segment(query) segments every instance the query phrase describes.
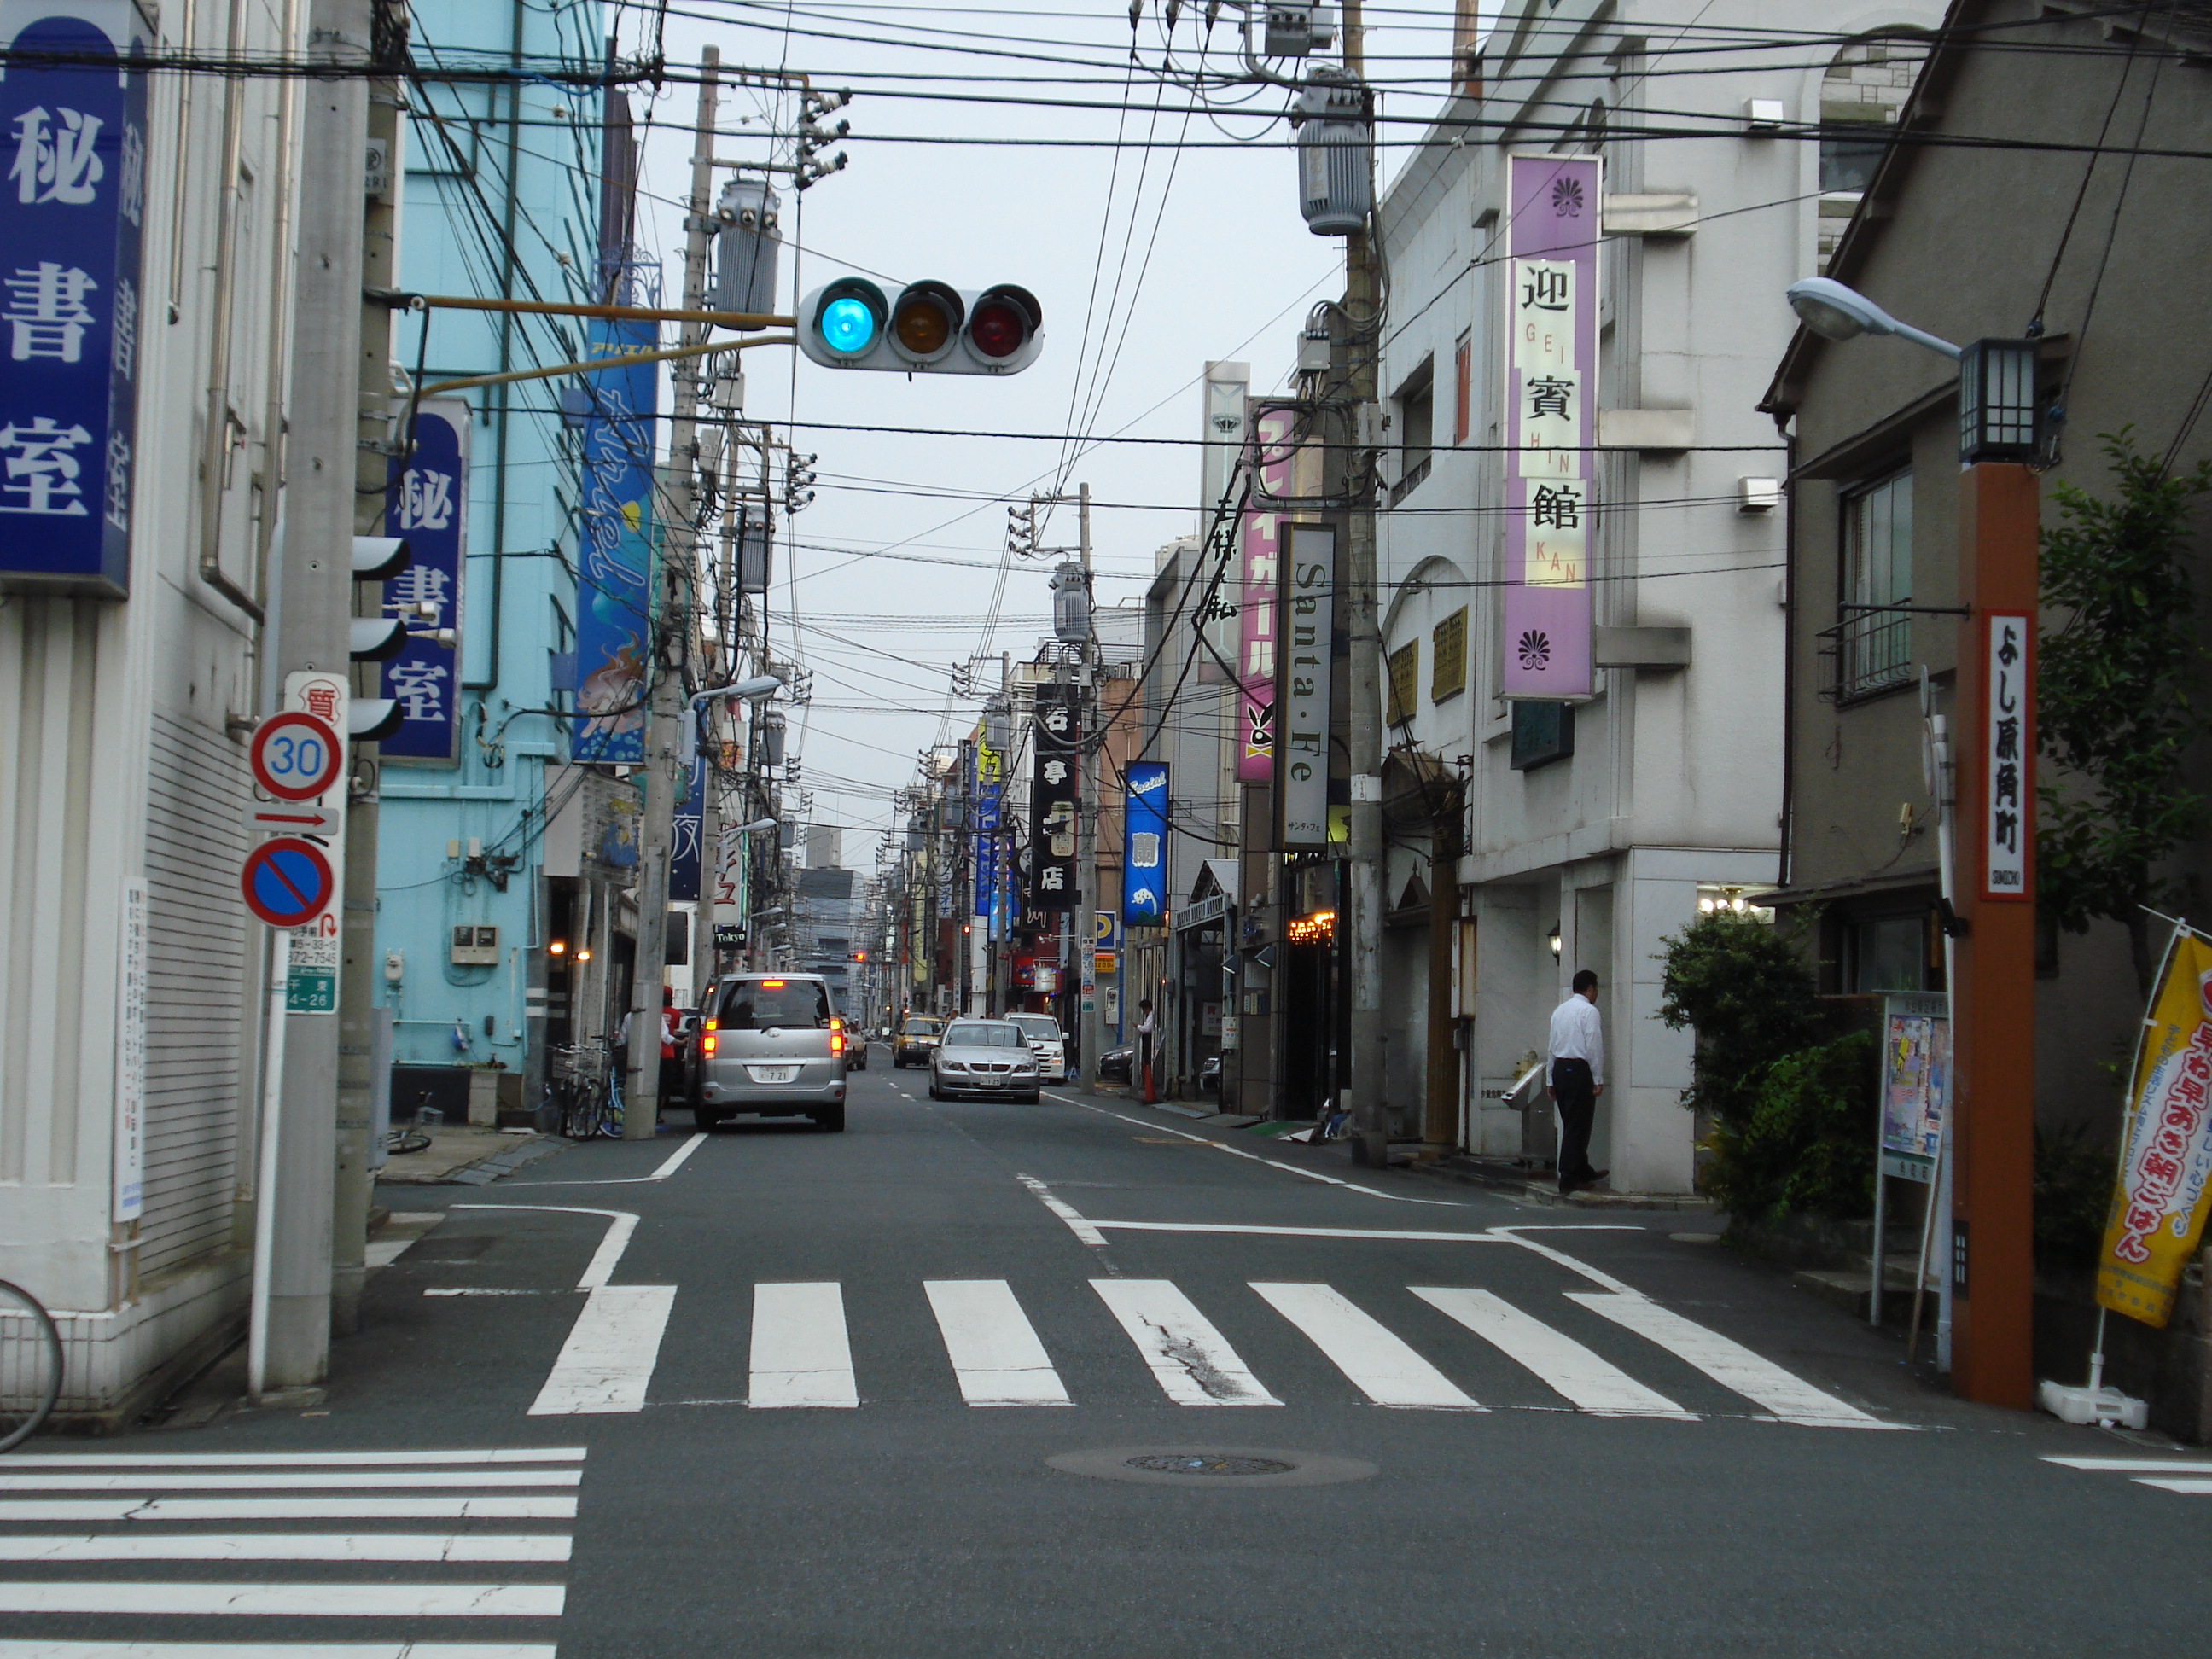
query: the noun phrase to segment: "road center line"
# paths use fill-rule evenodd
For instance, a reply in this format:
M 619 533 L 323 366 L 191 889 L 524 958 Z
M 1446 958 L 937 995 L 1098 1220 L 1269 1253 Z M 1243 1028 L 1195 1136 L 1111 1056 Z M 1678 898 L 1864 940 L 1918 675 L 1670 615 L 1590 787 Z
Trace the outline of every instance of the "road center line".
M 520 1187 L 530 1189 L 556 1186 L 617 1184 L 641 1184 L 662 1182 L 673 1176 L 682 1165 L 709 1137 L 702 1131 L 691 1136 L 653 1171 L 642 1177 L 599 1178 L 565 1181 L 534 1181 L 517 1183 Z
M 591 1290 L 608 1284 L 640 1220 L 635 1212 L 585 1207 L 512 1204 L 457 1204 L 451 1207 L 455 1210 L 524 1210 L 547 1212 L 596 1215 L 611 1218 L 612 1222 L 575 1288 Z
M 1094 1248 L 1105 1249 L 1109 1242 L 1096 1226 L 1070 1206 L 1051 1194 L 1044 1182 L 1027 1175 L 1018 1173 L 1015 1178 L 1032 1193 L 1047 1209 L 1063 1221 L 1081 1242 Z
M 1085 1224 L 1095 1230 L 1107 1229 L 1184 1233 L 1342 1238 L 1423 1242 L 1452 1242 L 1500 1243 L 1518 1242 L 1491 1233 L 1479 1233 L 1225 1224 L 1108 1220 L 1089 1220 Z

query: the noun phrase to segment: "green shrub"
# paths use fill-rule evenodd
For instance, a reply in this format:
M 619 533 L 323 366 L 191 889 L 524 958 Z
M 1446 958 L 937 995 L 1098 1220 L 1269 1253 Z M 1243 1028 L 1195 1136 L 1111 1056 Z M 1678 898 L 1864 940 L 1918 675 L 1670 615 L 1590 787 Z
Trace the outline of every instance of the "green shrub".
M 1776 927 L 1735 911 L 1720 910 L 1701 915 L 1680 933 L 1666 939 L 1660 1019 L 1672 1029 L 1693 1028 L 1696 1040 L 1692 1085 L 1683 1095 L 1683 1103 L 1723 1122 L 1741 1124 L 1754 1110 L 1759 1082 L 1773 1062 L 1832 1036 L 1829 1019 L 1818 1003 L 1813 973 L 1796 945 Z
M 1708 1144 L 1712 1155 L 1705 1171 L 1708 1190 L 1734 1218 L 1754 1222 L 1799 1212 L 1844 1220 L 1863 1217 L 1872 1210 L 1879 1049 L 1873 1035 L 1862 1030 L 1773 1060 L 1759 1078 L 1748 1115 L 1717 1121 Z
M 2100 1251 L 2117 1175 L 2117 1152 L 2111 1147 L 2086 1146 L 2084 1127 L 2074 1124 L 2049 1133 L 2038 1127 L 2034 1144 L 2034 1241 L 2038 1255 L 2051 1266 L 2086 1267 L 2094 1265 Z

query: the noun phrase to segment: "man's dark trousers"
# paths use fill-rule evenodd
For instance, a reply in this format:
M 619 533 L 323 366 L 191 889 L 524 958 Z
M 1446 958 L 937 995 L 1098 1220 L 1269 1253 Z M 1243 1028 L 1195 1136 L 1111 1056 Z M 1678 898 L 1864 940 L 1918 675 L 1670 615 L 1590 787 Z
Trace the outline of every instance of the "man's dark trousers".
M 1563 1185 L 1589 1180 L 1596 1174 L 1587 1156 L 1594 1121 L 1595 1094 L 1592 1066 L 1584 1060 L 1563 1058 L 1553 1060 L 1551 1080 L 1561 1128 L 1558 1176 Z

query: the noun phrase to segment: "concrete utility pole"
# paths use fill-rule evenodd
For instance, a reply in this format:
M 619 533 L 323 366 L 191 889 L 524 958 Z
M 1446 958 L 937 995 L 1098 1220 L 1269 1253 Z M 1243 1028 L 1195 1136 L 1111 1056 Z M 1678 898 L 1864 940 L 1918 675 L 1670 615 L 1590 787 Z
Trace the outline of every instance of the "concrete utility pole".
M 350 666 L 351 550 L 356 526 L 364 231 L 363 185 L 370 86 L 359 72 L 369 58 L 374 0 L 312 0 L 307 58 L 351 72 L 304 82 L 296 273 L 285 488 L 285 538 L 275 650 L 279 688 L 287 674 L 307 670 L 344 675 Z M 316 1385 L 326 1376 L 332 1319 L 332 1242 L 341 1020 L 326 1014 L 287 1014 L 276 1185 L 257 1200 L 273 1206 L 264 1382 L 272 1388 Z
M 1378 627 L 1376 524 L 1370 481 L 1369 436 L 1377 391 L 1376 311 L 1380 289 L 1376 258 L 1364 232 L 1347 236 L 1344 318 L 1348 337 L 1345 472 L 1339 489 L 1350 501 L 1344 574 L 1346 623 L 1349 637 L 1349 908 L 1351 1096 L 1355 1160 L 1378 1166 L 1387 1164 L 1389 1137 L 1384 1101 L 1383 1028 L 1380 968 L 1384 886 L 1380 775 L 1382 763 L 1382 642 Z M 1343 13 L 1345 67 L 1364 78 L 1361 0 L 1346 0 Z
M 682 721 L 692 716 L 683 675 L 694 623 L 697 448 L 696 368 L 674 374 L 657 613 L 653 619 L 653 681 L 645 752 L 645 795 L 637 887 L 639 912 L 625 1094 L 624 1139 L 652 1139 L 657 1129 L 662 985 L 665 967 L 669 877 L 675 799 L 684 786 L 680 755 Z M 719 52 L 709 46 L 703 52 L 686 226 L 684 307 L 703 309 L 713 210 L 712 183 Z M 683 343 L 701 343 L 709 325 L 694 320 L 683 325 Z
M 373 1185 L 369 1142 L 374 1093 L 374 950 L 380 815 L 376 744 L 363 742 L 353 747 L 342 878 L 333 1239 L 332 1330 L 341 1337 L 357 1331 Z M 388 305 L 361 302 L 356 384 L 361 441 L 356 446 L 352 531 L 382 536 L 394 449 L 403 461 L 412 436 L 393 419 L 392 358 L 392 313 Z M 386 76 L 369 82 L 365 114 L 369 138 L 381 141 L 386 160 L 384 191 L 366 198 L 362 233 L 362 285 L 372 292 L 396 287 L 398 204 L 404 173 L 398 147 L 400 93 L 398 81 Z M 406 0 L 374 0 L 384 38 L 396 54 L 408 36 Z M 351 597 L 370 617 L 381 615 L 381 583 L 355 585 Z M 374 665 L 363 665 L 352 689 L 356 696 L 374 696 L 378 689 Z M 368 441 L 386 433 L 391 442 Z
M 1106 734 L 1096 719 L 1104 705 L 1098 682 L 1099 655 L 1095 605 L 1088 604 L 1092 573 L 1091 493 L 1088 482 L 1079 485 L 1079 549 L 1085 589 L 1087 620 L 1080 676 L 1085 741 L 1082 751 L 1078 858 L 1082 885 L 1077 923 L 1076 968 L 1079 997 L 1081 1075 L 1086 1085 L 1097 1085 L 1101 1025 L 1096 981 L 1099 875 L 1097 849 L 1102 750 Z

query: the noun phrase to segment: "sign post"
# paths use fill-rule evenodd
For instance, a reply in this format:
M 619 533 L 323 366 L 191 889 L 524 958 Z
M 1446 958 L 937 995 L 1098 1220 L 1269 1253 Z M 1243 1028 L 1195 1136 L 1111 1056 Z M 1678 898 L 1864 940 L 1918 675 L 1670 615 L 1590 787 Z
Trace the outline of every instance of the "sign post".
M 1920 1183 L 1929 1189 L 1923 1201 L 1932 1205 L 1949 1093 L 1950 1035 L 1948 997 L 1943 994 L 1899 993 L 1884 997 L 1878 1149 L 1869 1320 L 1878 1328 L 1882 1323 L 1885 1281 L 1887 1182 L 1893 1178 Z

